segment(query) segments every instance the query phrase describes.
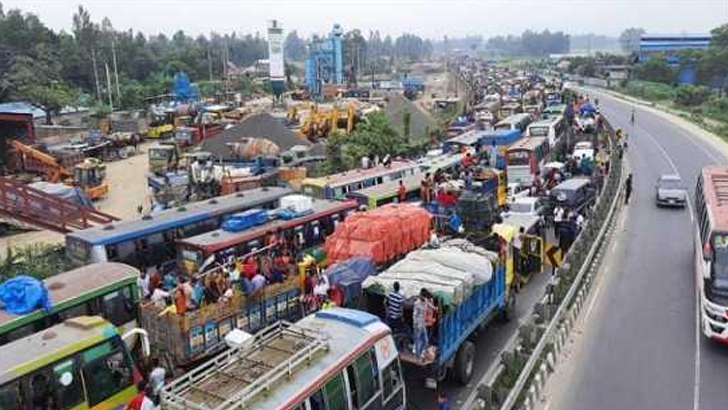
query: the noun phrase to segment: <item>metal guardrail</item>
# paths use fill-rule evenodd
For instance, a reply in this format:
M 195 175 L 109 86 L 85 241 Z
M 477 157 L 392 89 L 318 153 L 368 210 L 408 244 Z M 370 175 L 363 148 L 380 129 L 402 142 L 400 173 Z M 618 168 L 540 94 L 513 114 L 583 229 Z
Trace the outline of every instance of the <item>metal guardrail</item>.
M 520 326 L 517 335 L 511 339 L 502 353 L 500 362 L 496 362 L 488 370 L 477 390 L 477 394 L 471 395 L 462 408 L 466 410 L 477 408 L 511 410 L 525 401 L 532 380 L 543 383 L 543 375 L 539 373 L 545 360 L 553 367 L 555 351 L 562 333 L 556 331 L 563 329 L 568 313 L 575 307 L 580 307 L 584 296 L 581 289 L 616 215 L 620 203 L 623 183 L 623 163 L 613 129 L 609 123 L 605 121 L 605 126 L 611 151 L 610 170 L 601 194 L 594 206 L 594 213 L 567 254 L 555 283 L 550 284 L 541 302 L 537 304 L 533 320 Z M 475 407 L 476 401 L 480 401 L 480 407 Z M 574 306 L 575 298 L 579 303 Z

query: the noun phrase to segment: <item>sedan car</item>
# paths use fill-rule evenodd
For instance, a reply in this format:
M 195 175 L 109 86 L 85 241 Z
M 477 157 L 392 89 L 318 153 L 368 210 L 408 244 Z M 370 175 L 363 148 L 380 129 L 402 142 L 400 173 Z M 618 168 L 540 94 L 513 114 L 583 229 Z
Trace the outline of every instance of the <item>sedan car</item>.
M 656 186 L 656 203 L 658 207 L 664 206 L 679 207 L 685 207 L 688 199 L 687 189 L 683 185 L 680 176 L 676 175 L 662 175 L 658 180 Z

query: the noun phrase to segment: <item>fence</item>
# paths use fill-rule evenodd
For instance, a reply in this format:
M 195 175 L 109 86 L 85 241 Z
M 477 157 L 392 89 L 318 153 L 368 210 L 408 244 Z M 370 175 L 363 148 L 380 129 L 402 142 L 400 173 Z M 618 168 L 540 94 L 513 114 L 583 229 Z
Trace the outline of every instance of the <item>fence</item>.
M 548 286 L 545 295 L 535 307 L 533 316 L 520 326 L 517 334 L 501 353 L 500 360 L 491 366 L 475 392 L 465 403 L 463 410 L 479 409 L 492 410 L 531 409 L 542 392 L 546 377 L 554 368 L 556 360 L 583 305 L 596 273 L 602 253 L 602 246 L 610 234 L 621 199 L 623 180 L 623 168 L 621 151 L 610 123 L 606 122 L 602 137 L 606 137 L 611 154 L 609 174 L 593 209 L 593 213 L 570 249 L 556 275 Z

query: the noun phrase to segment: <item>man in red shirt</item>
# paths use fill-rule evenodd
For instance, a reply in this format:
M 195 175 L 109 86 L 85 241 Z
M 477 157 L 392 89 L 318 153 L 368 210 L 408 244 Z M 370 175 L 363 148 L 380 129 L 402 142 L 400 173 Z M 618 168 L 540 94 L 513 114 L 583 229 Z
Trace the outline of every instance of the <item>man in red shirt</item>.
M 147 384 L 145 380 L 140 380 L 137 384 L 137 393 L 128 403 L 125 408 L 125 410 L 140 410 L 145 397 L 145 392 Z
M 402 180 L 399 181 L 398 194 L 398 200 L 400 203 L 405 202 L 406 198 L 407 192 Z

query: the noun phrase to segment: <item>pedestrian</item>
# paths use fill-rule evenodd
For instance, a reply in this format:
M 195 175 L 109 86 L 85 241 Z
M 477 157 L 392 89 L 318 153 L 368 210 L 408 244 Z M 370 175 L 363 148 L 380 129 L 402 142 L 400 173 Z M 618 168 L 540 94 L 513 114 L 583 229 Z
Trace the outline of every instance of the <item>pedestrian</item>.
M 632 174 L 630 173 L 627 178 L 625 184 L 625 204 L 629 204 L 629 202 L 632 192 Z
M 421 180 L 420 185 L 420 195 L 424 204 L 428 204 L 430 201 L 430 174 L 426 173 L 423 179 Z
M 153 357 L 151 362 L 152 368 L 149 375 L 149 387 L 150 387 L 154 397 L 158 396 L 162 389 L 165 383 L 166 377 L 166 369 L 161 365 L 158 357 Z
M 400 283 L 396 281 L 393 285 L 393 291 L 388 294 L 385 301 L 386 305 L 386 315 L 387 321 L 394 334 L 401 332 L 403 327 L 403 296 L 400 292 Z
M 437 410 L 451 410 L 451 406 L 450 402 L 444 393 L 445 392 L 439 391 L 437 395 Z
M 407 191 L 402 180 L 399 181 L 398 194 L 398 201 L 401 203 L 405 202 L 407 193 Z
M 513 253 L 515 261 L 516 270 L 516 274 L 523 274 L 523 267 L 522 260 L 523 258 L 522 251 L 525 233 L 524 228 L 520 226 L 519 232 L 513 239 L 512 245 L 514 250 Z
M 158 394 L 155 394 L 151 386 L 147 386 L 144 392 L 144 397 L 141 404 L 140 410 L 157 410 Z
M 129 401 L 125 407 L 125 410 L 141 410 L 142 406 L 144 400 L 147 386 L 147 382 L 143 379 L 137 382 L 137 394 Z

